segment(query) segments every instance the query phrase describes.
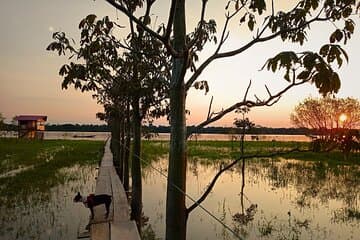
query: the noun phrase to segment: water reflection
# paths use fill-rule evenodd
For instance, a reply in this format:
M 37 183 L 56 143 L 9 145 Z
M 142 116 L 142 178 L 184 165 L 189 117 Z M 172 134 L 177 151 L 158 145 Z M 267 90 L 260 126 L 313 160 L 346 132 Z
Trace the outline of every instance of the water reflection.
M 246 161 L 244 196 L 241 200 L 242 177 L 240 164 L 234 169 L 223 174 L 218 181 L 209 197 L 202 205 L 234 230 L 250 239 L 357 239 L 360 234 L 360 167 L 355 165 L 347 166 L 330 166 L 324 163 L 309 162 L 283 159 L 279 160 L 266 159 Z M 164 238 L 165 226 L 165 205 L 166 180 L 155 171 L 149 167 L 144 170 L 143 178 L 144 182 L 144 209 L 145 215 L 150 217 L 150 223 L 155 232 L 157 237 Z M 235 239 L 232 234 L 200 209 L 196 209 L 189 216 L 187 239 Z M 214 162 L 198 159 L 194 159 L 188 163 L 187 180 L 187 192 L 196 199 L 201 195 L 216 173 L 220 168 L 221 162 Z M 158 169 L 166 170 L 166 159 L 160 159 L 152 165 Z M 188 206 L 192 203 L 188 201 Z
M 10 206 L 4 205 L 0 206 L 0 239 L 76 239 L 79 226 L 87 223 L 89 213 L 87 209 L 81 208 L 72 202 L 73 197 L 75 192 L 79 191 L 87 193 L 94 191 L 95 183 L 95 177 L 96 173 L 95 166 L 73 166 L 75 167 L 61 169 L 60 174 L 64 175 L 64 182 L 60 185 L 44 191 L 40 189 L 26 196 L 19 195 L 14 197 Z

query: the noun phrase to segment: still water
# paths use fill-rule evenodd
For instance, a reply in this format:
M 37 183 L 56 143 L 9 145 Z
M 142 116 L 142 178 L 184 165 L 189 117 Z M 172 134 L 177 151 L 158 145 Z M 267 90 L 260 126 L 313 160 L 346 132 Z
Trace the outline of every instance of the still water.
M 25 196 L 17 195 L 10 199 L 3 199 L 8 196 L 1 196 L 1 202 L 3 203 L 0 207 L 0 239 L 4 240 L 27 239 L 45 239 L 57 240 L 68 239 L 77 239 L 77 233 L 79 228 L 83 230 L 88 221 L 89 210 L 84 208 L 83 205 L 73 203 L 73 198 L 78 190 L 79 191 L 86 194 L 94 191 L 95 187 L 95 179 L 96 173 L 95 166 L 76 166 L 74 167 L 61 169 L 60 174 L 64 174 L 64 184 L 59 185 L 46 191 L 33 190 L 33 194 Z
M 239 166 L 232 171 L 225 172 L 220 178 L 203 206 L 233 230 L 248 239 L 360 239 L 360 166 L 329 166 L 325 164 L 283 159 L 279 161 L 264 159 L 246 162 L 244 195 L 241 195 L 241 167 Z M 149 223 L 159 238 L 164 238 L 165 225 L 166 189 L 166 180 L 150 166 L 143 170 L 143 184 L 144 212 L 149 218 Z M 188 239 L 214 239 L 236 239 L 233 234 L 212 218 L 201 209 L 197 208 L 190 215 L 188 222 Z M 211 164 L 207 161 L 193 160 L 188 164 L 187 177 L 187 193 L 197 200 L 221 166 L 218 164 Z M 161 159 L 151 165 L 166 173 L 166 159 Z M 188 200 L 187 207 L 193 202 Z
M 268 159 L 259 159 L 246 162 L 244 194 L 241 194 L 242 184 L 242 177 L 240 165 L 222 175 L 203 206 L 234 231 L 250 240 L 261 239 L 285 240 L 290 239 L 331 239 L 360 239 L 360 165 L 342 165 L 332 166 L 319 162 L 308 162 L 289 159 L 274 160 Z M 48 190 L 39 191 L 34 189 L 33 194 L 26 196 L 16 196 L 6 201 L 0 196 L 0 219 L 0 239 L 76 239 L 78 229 L 87 223 L 89 212 L 82 205 L 71 202 L 76 191 L 87 193 L 94 192 L 96 171 L 94 166 L 76 166 L 60 170 L 65 177 L 63 183 Z M 144 213 L 149 219 L 147 227 L 153 229 L 157 238 L 164 239 L 165 226 L 166 186 L 166 179 L 155 170 L 167 171 L 167 158 L 160 158 L 143 169 L 143 197 Z M 236 239 L 231 233 L 202 210 L 197 208 L 189 216 L 187 237 L 191 239 L 201 240 Z M 189 159 L 187 174 L 187 193 L 197 200 L 220 168 L 222 163 L 200 159 Z M 193 203 L 188 199 L 187 206 Z

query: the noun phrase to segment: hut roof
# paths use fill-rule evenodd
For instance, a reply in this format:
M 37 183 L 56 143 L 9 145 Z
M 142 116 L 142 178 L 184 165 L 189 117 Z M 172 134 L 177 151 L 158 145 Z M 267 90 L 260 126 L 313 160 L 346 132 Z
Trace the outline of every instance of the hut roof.
M 47 116 L 41 115 L 20 115 L 15 117 L 15 120 L 20 121 L 36 121 L 40 120 L 47 121 Z

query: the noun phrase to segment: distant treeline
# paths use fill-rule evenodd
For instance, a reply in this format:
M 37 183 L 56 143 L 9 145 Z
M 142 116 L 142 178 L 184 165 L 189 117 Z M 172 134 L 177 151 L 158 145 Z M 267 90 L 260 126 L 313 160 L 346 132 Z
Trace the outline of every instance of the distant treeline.
M 109 126 L 105 124 L 101 125 L 85 124 L 47 124 L 45 127 L 46 131 L 57 131 L 76 132 L 109 132 L 110 130 Z
M 85 132 L 107 132 L 111 130 L 107 125 L 79 124 L 47 124 L 46 127 L 46 131 L 62 131 Z M 286 135 L 284 134 L 291 135 L 301 135 L 312 134 L 312 130 L 305 128 L 276 128 L 260 127 L 256 127 L 251 129 L 246 133 L 251 134 L 275 134 Z M 196 132 L 200 134 L 206 133 L 209 134 L 235 134 L 239 132 L 239 129 L 234 128 L 230 127 L 208 127 L 200 129 Z M 161 126 L 150 126 L 144 127 L 146 132 L 163 133 L 170 133 L 170 126 L 165 126 L 159 125 Z M 192 126 L 188 126 L 188 130 L 192 131 L 196 127 Z
M 268 134 L 291 135 L 303 135 L 310 134 L 313 132 L 309 129 L 305 128 L 275 128 L 261 127 L 257 127 L 251 129 L 246 132 L 248 134 Z M 230 127 L 206 127 L 196 131 L 196 133 L 202 134 L 206 133 L 207 134 L 236 134 L 241 132 L 241 130 L 236 128 Z M 150 130 L 151 132 L 160 133 L 169 133 L 170 131 L 170 127 L 168 126 L 150 126 Z M 195 129 L 195 126 L 188 126 L 187 129 L 191 131 Z
M 101 125 L 87 124 L 47 124 L 45 127 L 47 131 L 54 131 L 77 132 L 109 132 L 110 130 L 109 126 L 105 124 Z M 306 128 L 279 128 L 259 127 L 255 127 L 246 132 L 249 134 L 267 134 L 290 135 L 301 135 L 314 134 L 314 131 Z M 240 130 L 236 128 L 230 127 L 204 127 L 206 128 L 199 129 L 196 133 L 203 134 L 236 134 L 240 132 Z M 145 126 L 144 128 L 145 132 L 162 133 L 170 133 L 170 126 Z M 18 126 L 10 124 L 5 124 L 3 130 L 8 131 L 16 131 Z M 193 126 L 187 126 L 189 132 L 196 128 Z

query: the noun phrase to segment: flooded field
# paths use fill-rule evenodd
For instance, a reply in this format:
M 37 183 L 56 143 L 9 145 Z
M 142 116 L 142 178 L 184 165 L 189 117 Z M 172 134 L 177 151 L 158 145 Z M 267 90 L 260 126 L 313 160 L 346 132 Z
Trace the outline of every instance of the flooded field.
M 244 194 L 241 196 L 241 167 L 239 166 L 232 171 L 225 172 L 220 178 L 203 206 L 234 231 L 247 239 L 320 239 L 359 239 L 360 233 L 360 166 L 330 166 L 326 164 L 285 159 L 277 160 L 263 159 L 246 162 Z M 144 214 L 150 218 L 149 222 L 157 237 L 163 238 L 165 227 L 165 205 L 166 180 L 153 169 L 149 167 L 143 170 Z M 234 235 L 199 208 L 191 213 L 188 222 L 188 239 L 236 239 Z M 212 163 L 203 159 L 193 160 L 188 164 L 187 179 L 187 192 L 197 200 L 213 177 L 220 168 L 220 163 Z M 161 159 L 152 165 L 166 172 L 166 159 Z M 187 207 L 193 203 L 187 200 Z
M 97 171 L 98 162 L 102 155 L 103 142 L 89 141 L 71 141 L 65 140 L 31 141 L 7 138 L 0 140 L 0 240 L 29 239 L 76 239 L 79 228 L 83 229 L 88 222 L 89 210 L 80 204 L 73 203 L 73 198 L 78 191 L 85 194 L 93 192 L 95 188 L 95 178 Z
M 96 173 L 95 166 L 73 166 L 75 167 L 61 169 L 61 172 L 64 173 L 64 183 L 45 191 L 34 191 L 34 193 L 26 196 L 20 195 L 15 196 L 11 199 L 1 200 L 8 203 L 0 205 L 0 238 L 5 240 L 20 239 L 76 239 L 78 230 L 83 227 L 87 223 L 89 215 L 89 210 L 84 208 L 82 205 L 73 203 L 73 198 L 76 192 L 89 193 L 94 191 L 95 185 L 95 179 Z
M 360 233 L 360 166 L 354 162 L 346 164 L 330 161 L 310 161 L 280 158 L 276 159 L 265 159 L 246 160 L 245 177 L 245 185 L 242 185 L 241 162 L 232 170 L 224 173 L 219 179 L 212 192 L 202 205 L 206 209 L 234 232 L 250 240 L 261 239 L 271 240 L 346 239 L 359 239 Z M 28 141 L 23 142 L 13 139 L 3 139 L 0 145 L 0 239 L 77 239 L 77 233 L 88 221 L 89 211 L 81 205 L 72 202 L 74 195 L 77 191 L 87 194 L 94 191 L 97 161 L 102 155 L 101 150 L 102 142 L 86 141 L 51 140 L 34 142 Z M 146 141 L 143 145 L 145 153 L 143 157 L 155 160 L 143 167 L 143 208 L 145 216 L 149 218 L 144 236 L 146 240 L 163 239 L 165 231 L 166 179 L 158 173 L 158 169 L 167 174 L 167 153 L 168 143 L 161 141 L 156 142 Z M 233 152 L 231 143 L 208 141 L 189 144 L 189 159 L 187 171 L 187 193 L 195 199 L 199 198 L 215 175 L 226 163 Z M 197 208 L 189 216 L 187 233 L 188 239 L 206 240 L 229 239 L 237 239 L 231 232 L 201 209 Z M 247 145 L 247 152 L 251 153 L 255 151 L 294 147 L 297 143 L 292 144 L 276 142 L 253 142 Z M 191 201 L 187 198 L 187 206 L 192 205 Z

